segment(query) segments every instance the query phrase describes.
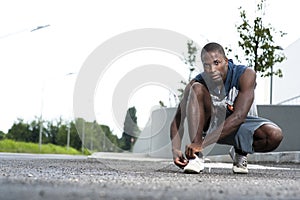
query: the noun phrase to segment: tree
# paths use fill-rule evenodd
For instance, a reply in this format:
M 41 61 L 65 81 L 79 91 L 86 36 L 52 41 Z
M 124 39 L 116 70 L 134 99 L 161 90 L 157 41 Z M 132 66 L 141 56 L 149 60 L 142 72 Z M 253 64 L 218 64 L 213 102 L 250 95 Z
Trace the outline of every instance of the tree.
M 39 140 L 39 135 L 40 125 L 40 121 L 36 116 L 35 120 L 33 120 L 32 123 L 31 121 L 29 125 L 30 125 L 29 129 L 31 133 L 31 137 L 30 142 L 32 142 L 37 143 Z
M 18 119 L 18 120 L 16 123 L 15 121 L 13 125 L 8 131 L 7 138 L 10 139 L 18 141 L 32 142 L 33 139 L 31 130 L 30 129 L 30 125 L 26 123 L 23 122 L 23 119 Z
M 119 141 L 117 136 L 113 134 L 109 126 L 103 125 L 99 125 L 99 124 L 97 125 L 101 131 L 103 136 L 104 136 L 103 143 L 104 141 L 104 146 L 103 151 L 113 152 L 117 152 L 120 151 L 119 146 Z
M 181 84 L 183 84 L 185 88 L 189 81 L 190 82 L 192 78 L 192 74 L 195 70 L 196 62 L 196 56 L 198 52 L 198 49 L 193 40 L 189 40 L 191 41 L 187 41 L 187 45 L 188 51 L 187 50 L 188 55 L 184 57 L 184 62 L 187 66 L 188 64 L 189 71 L 188 82 L 181 80 Z M 184 92 L 184 88 L 180 88 L 179 90 L 178 88 L 179 94 L 178 96 L 180 100 L 183 98 Z
M 266 77 L 276 75 L 282 77 L 283 75 L 281 69 L 276 70 L 278 71 L 273 71 L 273 66 L 277 63 L 281 63 L 286 58 L 282 52 L 282 48 L 275 44 L 274 40 L 273 35 L 279 33 L 280 37 L 282 37 L 287 34 L 281 31 L 277 32 L 270 24 L 266 25 L 263 22 L 263 17 L 265 14 L 265 4 L 266 0 L 261 0 L 257 5 L 257 10 L 258 16 L 254 19 L 253 24 L 250 24 L 249 20 L 247 19 L 246 12 L 242 7 L 239 8 L 240 12 L 240 16 L 242 20 L 241 24 L 237 26 L 237 30 L 241 39 L 238 43 L 239 47 L 241 47 L 244 52 L 246 61 L 247 61 L 249 66 L 253 66 L 256 72 L 261 73 L 261 77 Z M 236 56 L 237 60 L 240 57 Z
M 124 129 L 120 143 L 120 148 L 122 148 L 124 150 L 131 150 L 132 147 L 138 137 L 140 133 L 140 131 L 137 125 L 136 108 L 134 107 L 132 107 L 127 110 L 127 111 L 124 123 Z
M 112 133 L 112 132 L 108 126 L 99 124 L 95 121 L 91 122 L 89 122 L 82 118 L 77 118 L 75 122 L 76 122 L 76 126 L 78 133 L 78 135 L 76 131 L 76 137 L 72 136 L 72 127 L 74 123 L 72 121 L 71 126 L 71 137 L 73 137 L 73 140 L 76 139 L 80 140 L 80 144 L 81 146 L 83 141 L 83 144 L 86 149 L 87 148 L 92 151 L 97 151 L 114 152 L 119 151 L 118 144 L 118 137 Z M 82 146 L 78 147 L 74 147 L 80 149 L 81 147 Z M 72 138 L 70 143 L 72 144 Z M 79 145 L 78 141 L 76 144 L 78 144 Z
M 0 131 L 0 140 L 2 140 L 6 138 L 6 134 L 2 131 Z
M 76 128 L 76 126 L 74 122 L 73 121 L 69 123 L 70 127 L 70 146 L 78 150 L 81 150 L 82 142 L 79 136 L 79 134 Z
M 57 139 L 57 144 L 61 146 L 66 146 L 67 144 L 67 140 L 68 126 L 70 126 L 66 124 L 62 124 L 59 128 L 58 130 Z
M 92 122 L 88 122 L 81 118 L 77 118 L 75 122 L 74 121 L 68 122 L 64 122 L 61 118 L 54 121 L 44 121 L 43 132 L 42 130 L 43 143 L 50 143 L 62 146 L 67 146 L 68 131 L 70 131 L 70 141 L 69 145 L 74 148 L 78 150 L 82 150 L 82 143 L 84 139 L 84 146 L 89 149 L 93 151 L 109 151 L 113 152 L 120 151 L 119 146 L 119 140 L 117 136 L 113 134 L 109 127 L 105 125 L 99 125 L 96 121 Z M 39 139 L 39 130 L 40 126 L 38 117 L 29 123 L 25 123 L 23 119 L 18 119 L 9 130 L 7 134 L 0 131 L 0 140 L 5 138 L 14 140 L 18 141 L 31 142 L 38 143 Z
M 59 129 L 62 124 L 62 120 L 61 118 L 57 121 L 47 121 L 46 124 L 46 128 L 45 132 L 46 138 L 44 139 L 44 143 L 51 143 L 57 145 L 57 140 Z

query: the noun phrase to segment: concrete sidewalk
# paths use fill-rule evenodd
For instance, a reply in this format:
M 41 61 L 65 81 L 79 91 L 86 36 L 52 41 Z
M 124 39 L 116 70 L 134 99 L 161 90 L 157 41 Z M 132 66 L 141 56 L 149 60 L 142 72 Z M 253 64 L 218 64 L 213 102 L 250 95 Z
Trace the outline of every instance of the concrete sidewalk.
M 300 151 L 288 151 L 284 152 L 276 152 L 262 153 L 258 153 L 250 154 L 248 157 L 248 162 L 258 163 L 260 162 L 283 163 L 300 163 Z M 130 152 L 122 153 L 100 152 L 96 152 L 91 155 L 87 158 L 94 159 L 105 159 L 122 160 L 145 161 L 172 161 L 172 158 L 162 158 L 152 157 L 145 153 L 128 153 Z M 232 160 L 229 155 L 215 155 L 213 156 L 207 156 L 206 158 L 208 162 L 232 163 Z
M 248 157 L 248 162 L 255 162 L 253 163 L 262 162 L 282 163 L 300 163 L 300 151 L 287 151 L 283 152 L 277 152 L 259 153 L 249 154 Z M 232 160 L 229 155 L 217 155 L 213 156 L 209 156 L 206 158 L 208 158 L 213 162 L 232 162 Z

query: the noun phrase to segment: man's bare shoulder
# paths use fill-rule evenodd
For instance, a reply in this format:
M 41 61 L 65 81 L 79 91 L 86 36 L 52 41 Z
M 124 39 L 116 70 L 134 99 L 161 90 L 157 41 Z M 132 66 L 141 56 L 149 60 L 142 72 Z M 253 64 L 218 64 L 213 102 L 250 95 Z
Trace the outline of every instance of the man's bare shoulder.
M 251 79 L 249 80 L 254 79 L 255 81 L 256 77 L 256 73 L 252 68 L 248 67 L 245 69 L 245 71 L 241 77 L 241 79 L 239 80 L 248 79 L 248 80 Z
M 245 69 L 245 73 L 252 74 L 252 75 L 256 75 L 256 72 L 254 71 L 255 70 L 250 67 L 248 67 Z
M 256 81 L 256 73 L 252 68 L 248 67 L 245 71 L 240 78 L 239 82 L 240 86 L 240 89 L 247 88 L 252 88 L 254 87 L 255 89 Z

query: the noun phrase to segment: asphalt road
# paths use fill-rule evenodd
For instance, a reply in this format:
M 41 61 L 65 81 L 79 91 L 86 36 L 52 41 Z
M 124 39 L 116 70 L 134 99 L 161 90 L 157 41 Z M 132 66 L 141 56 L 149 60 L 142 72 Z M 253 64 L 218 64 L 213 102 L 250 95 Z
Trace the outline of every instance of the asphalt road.
M 233 174 L 230 168 L 230 164 L 225 165 L 214 163 L 209 164 L 209 165 L 202 174 L 184 174 L 181 170 L 174 166 L 170 160 L 153 161 L 106 159 L 87 159 L 87 157 L 75 156 L 37 155 L 23 154 L 0 154 L 0 199 L 28 199 L 32 200 L 37 199 L 47 199 L 51 200 L 66 199 L 163 199 L 300 199 L 300 166 L 295 164 L 276 164 L 252 165 L 249 174 L 245 175 L 239 175 Z

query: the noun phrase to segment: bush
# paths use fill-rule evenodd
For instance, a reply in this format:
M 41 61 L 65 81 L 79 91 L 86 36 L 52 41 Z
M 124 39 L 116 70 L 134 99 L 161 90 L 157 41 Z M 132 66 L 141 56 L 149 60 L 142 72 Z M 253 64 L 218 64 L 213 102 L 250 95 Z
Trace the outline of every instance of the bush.
M 75 149 L 70 147 L 68 151 L 66 147 L 64 147 L 51 144 L 42 144 L 41 151 L 39 149 L 39 144 L 34 143 L 20 142 L 15 141 L 7 139 L 0 141 L 0 152 L 22 153 L 34 153 L 53 154 L 65 154 L 78 155 L 82 154 L 82 153 Z M 84 151 L 85 156 L 90 154 L 88 151 Z

